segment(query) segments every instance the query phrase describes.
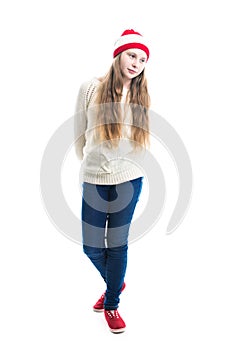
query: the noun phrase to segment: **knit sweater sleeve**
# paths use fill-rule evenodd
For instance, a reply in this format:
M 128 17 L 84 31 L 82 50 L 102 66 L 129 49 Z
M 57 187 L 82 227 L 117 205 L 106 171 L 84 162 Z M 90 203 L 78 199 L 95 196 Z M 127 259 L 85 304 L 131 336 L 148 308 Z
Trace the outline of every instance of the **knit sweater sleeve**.
M 74 137 L 75 151 L 77 156 L 79 160 L 83 160 L 83 149 L 85 145 L 86 141 L 85 137 L 85 133 L 87 125 L 86 101 L 86 99 L 87 83 L 84 83 L 80 86 L 77 98 L 75 107 L 74 122 Z
M 97 85 L 98 84 L 96 79 L 92 79 L 91 81 L 84 82 L 80 87 L 78 94 L 75 108 L 74 123 L 75 148 L 76 154 L 79 160 L 83 160 L 83 149 L 86 143 L 86 139 L 85 134 L 88 126 L 87 115 L 88 106 L 93 98 Z

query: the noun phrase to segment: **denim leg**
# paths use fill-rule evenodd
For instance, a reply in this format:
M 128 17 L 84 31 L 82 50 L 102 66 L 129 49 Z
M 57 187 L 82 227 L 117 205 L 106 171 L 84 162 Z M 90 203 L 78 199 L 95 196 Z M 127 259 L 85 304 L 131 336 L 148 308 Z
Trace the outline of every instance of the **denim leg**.
M 110 211 L 108 219 L 107 236 L 107 247 L 110 248 L 114 247 L 123 246 L 128 243 L 129 230 L 133 216 L 142 188 L 142 178 L 138 178 L 127 182 L 116 185 L 115 191 L 119 194 L 119 197 L 109 203 L 109 209 Z M 114 197 L 114 191 L 112 196 L 110 192 L 110 198 Z
M 119 298 L 124 280 L 126 271 L 127 263 L 128 239 L 129 230 L 135 208 L 141 192 L 142 186 L 142 177 L 129 182 L 120 184 L 114 189 L 113 193 L 110 193 L 110 198 L 115 198 L 115 192 L 119 193 L 119 197 L 118 201 L 110 202 L 110 210 L 107 229 L 107 254 L 106 277 L 107 288 L 105 300 L 105 309 L 112 310 L 118 308 L 120 298 Z M 131 190 L 130 201 L 128 195 Z
M 85 254 L 86 254 L 93 264 L 97 269 L 104 280 L 106 283 L 106 258 L 107 260 L 106 248 L 99 248 L 83 245 L 83 250 Z
M 106 259 L 105 236 L 105 229 L 107 217 L 107 213 L 108 203 L 105 199 L 107 192 L 107 187 L 101 187 L 98 189 L 104 193 L 97 192 L 98 186 L 84 182 L 83 187 L 82 214 L 81 212 L 82 220 L 83 251 L 91 261 L 97 269 L 104 280 L 106 281 Z
M 87 183 L 84 183 L 83 186 L 82 211 L 81 210 L 82 224 L 82 231 L 83 245 L 98 248 L 105 248 L 105 230 L 107 218 L 108 208 L 108 201 L 104 198 L 108 196 L 108 192 L 106 186 L 99 186 Z
M 125 245 L 120 247 L 108 248 L 106 249 L 107 253 L 106 276 L 107 290 L 106 290 L 104 306 L 106 310 L 112 310 L 117 309 L 119 304 L 120 298 L 121 289 L 123 285 L 127 264 L 127 252 L 129 246 Z

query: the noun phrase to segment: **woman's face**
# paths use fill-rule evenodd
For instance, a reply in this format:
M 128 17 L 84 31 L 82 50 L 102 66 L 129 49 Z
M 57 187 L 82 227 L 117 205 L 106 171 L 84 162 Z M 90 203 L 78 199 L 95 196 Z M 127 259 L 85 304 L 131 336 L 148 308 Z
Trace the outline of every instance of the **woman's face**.
M 143 50 L 139 49 L 129 49 L 127 50 L 122 52 L 120 60 L 120 66 L 122 74 L 124 79 L 124 83 L 125 85 L 129 85 L 132 79 L 136 77 L 142 72 L 145 67 L 147 59 L 147 55 L 146 54 Z

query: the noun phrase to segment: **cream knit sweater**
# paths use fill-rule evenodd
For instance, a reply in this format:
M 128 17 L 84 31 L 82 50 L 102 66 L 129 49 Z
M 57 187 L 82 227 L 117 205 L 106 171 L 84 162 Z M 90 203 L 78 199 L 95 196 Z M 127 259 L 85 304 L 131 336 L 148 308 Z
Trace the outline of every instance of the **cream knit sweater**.
M 96 77 L 91 80 L 83 83 L 80 87 L 76 103 L 74 120 L 75 146 L 77 157 L 82 161 L 80 173 L 82 182 L 86 182 L 94 184 L 107 185 L 117 184 L 138 178 L 144 176 L 143 167 L 143 159 L 144 153 L 143 149 L 138 151 L 134 151 L 133 142 L 127 137 L 130 126 L 126 124 L 130 122 L 129 112 L 124 121 L 123 128 L 123 137 L 121 138 L 117 147 L 109 147 L 109 143 L 105 142 L 97 144 L 94 135 L 94 129 L 97 124 L 96 115 L 96 106 L 94 102 L 97 88 L 100 82 Z M 124 106 L 127 90 L 123 89 L 122 106 Z

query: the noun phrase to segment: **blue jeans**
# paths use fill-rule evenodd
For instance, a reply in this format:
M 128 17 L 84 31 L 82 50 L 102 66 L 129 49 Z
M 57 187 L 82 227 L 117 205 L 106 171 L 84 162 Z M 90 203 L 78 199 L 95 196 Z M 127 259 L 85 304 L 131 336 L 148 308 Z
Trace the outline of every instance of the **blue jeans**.
M 135 208 L 141 192 L 142 186 L 142 177 L 130 181 L 115 185 L 96 185 L 88 183 L 83 183 L 82 216 L 83 250 L 88 257 L 97 269 L 107 285 L 105 296 L 104 306 L 106 310 L 112 310 L 117 309 L 119 302 L 119 298 L 124 281 L 127 264 L 128 238 L 129 230 Z

